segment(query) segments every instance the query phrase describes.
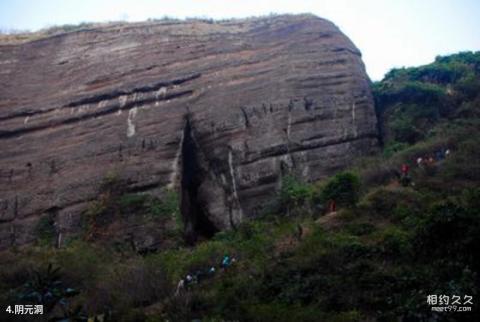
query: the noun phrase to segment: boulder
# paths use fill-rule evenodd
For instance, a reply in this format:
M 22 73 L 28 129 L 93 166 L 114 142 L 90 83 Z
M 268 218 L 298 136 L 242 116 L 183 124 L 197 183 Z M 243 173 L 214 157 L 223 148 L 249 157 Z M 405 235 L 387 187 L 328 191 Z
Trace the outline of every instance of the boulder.
M 63 234 L 79 231 L 82 213 L 97 194 L 103 178 L 113 173 L 126 183 L 130 192 L 151 194 L 159 197 L 168 189 L 175 189 L 181 196 L 181 206 L 187 236 L 197 233 L 209 234 L 233 227 L 243 220 L 257 215 L 279 187 L 283 175 L 290 173 L 309 181 L 321 179 L 349 165 L 358 157 L 374 152 L 377 148 L 376 118 L 368 78 L 358 49 L 332 22 L 310 15 L 284 15 L 272 17 L 216 22 L 195 20 L 183 22 L 169 21 L 105 25 L 17 43 L 0 43 L 0 248 L 32 242 L 36 238 L 32 228 L 41 217 L 53 213 Z

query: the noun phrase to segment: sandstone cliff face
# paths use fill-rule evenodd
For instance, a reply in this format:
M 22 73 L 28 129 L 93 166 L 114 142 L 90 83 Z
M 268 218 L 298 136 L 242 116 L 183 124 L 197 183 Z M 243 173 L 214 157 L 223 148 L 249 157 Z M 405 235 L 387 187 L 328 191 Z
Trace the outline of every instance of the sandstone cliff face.
M 54 213 L 56 231 L 66 233 L 78 230 L 82 213 L 97 194 L 99 183 L 112 170 L 127 182 L 130 191 L 161 195 L 167 186 L 181 193 L 187 230 L 194 230 L 206 222 L 214 229 L 226 229 L 246 218 L 254 216 L 278 187 L 283 173 L 292 172 L 308 180 L 319 179 L 351 163 L 357 156 L 369 153 L 376 148 L 376 121 L 368 81 L 358 49 L 330 22 L 313 16 L 300 15 L 209 24 L 205 22 L 171 23 L 147 23 L 112 26 L 69 33 L 19 44 L 0 44 L 0 248 L 31 242 L 35 237 L 34 228 L 40 217 Z

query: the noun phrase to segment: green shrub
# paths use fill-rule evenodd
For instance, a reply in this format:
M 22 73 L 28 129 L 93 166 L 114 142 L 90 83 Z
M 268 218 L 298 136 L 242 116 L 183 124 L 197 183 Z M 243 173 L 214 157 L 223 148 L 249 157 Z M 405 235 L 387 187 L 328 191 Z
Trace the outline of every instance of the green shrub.
M 375 100 L 378 107 L 377 111 L 381 113 L 384 111 L 386 106 L 399 102 L 399 101 L 405 104 L 420 104 L 425 106 L 429 106 L 441 104 L 445 96 L 445 89 L 438 85 L 430 83 L 425 83 L 417 81 L 402 81 L 390 82 L 386 81 L 389 77 L 387 73 L 384 82 L 374 84 L 374 90 Z
M 451 198 L 434 204 L 428 216 L 417 230 L 415 238 L 418 253 L 430 256 L 448 257 L 452 262 L 456 260 L 460 261 L 477 269 L 480 269 L 480 262 L 477 255 L 480 250 L 480 218 L 478 215 L 478 209 L 469 207 L 465 208 L 457 198 Z
M 338 205 L 341 206 L 351 207 L 356 205 L 359 195 L 360 182 L 358 176 L 351 172 L 341 172 L 336 174 L 333 178 L 329 180 L 321 193 L 321 197 L 324 202 L 328 202 L 330 200 L 335 200 Z
M 480 179 L 480 152 L 478 148 L 478 138 L 465 138 L 463 142 L 459 143 L 457 148 L 453 150 L 450 157 L 446 161 L 443 169 L 440 174 L 444 181 L 450 181 L 455 180 L 460 181 L 469 181 L 478 182 Z
M 146 321 L 191 321 L 196 318 L 193 312 L 193 307 L 192 303 L 196 301 L 195 294 L 187 293 L 180 297 L 172 297 L 168 298 L 165 302 L 164 312 L 164 316 L 160 317 L 159 319 L 155 319 L 151 318 Z
M 327 314 L 315 306 L 310 306 L 294 305 L 275 302 L 260 304 L 254 303 L 248 309 L 248 315 L 251 321 L 276 321 L 280 322 L 299 321 L 311 322 L 324 321 L 339 321 L 357 321 L 349 319 L 336 319 L 336 314 Z
M 389 160 L 382 157 L 369 157 L 357 161 L 354 169 L 355 173 L 358 173 L 361 180 L 361 188 L 364 190 L 368 190 L 369 188 L 374 186 L 388 184 L 395 176 L 395 171 L 397 170 L 398 166 L 394 164 Z
M 156 262 L 166 273 L 170 280 L 177 282 L 183 276 L 198 269 L 204 269 L 214 265 L 218 265 L 225 253 L 234 254 L 235 248 L 227 243 L 215 240 L 211 240 L 197 245 L 194 249 L 188 249 L 184 248 L 167 250 L 159 254 L 153 254 L 145 258 L 148 261 Z
M 480 208 L 480 188 L 476 187 L 477 188 L 471 188 L 463 190 L 459 201 L 462 206 L 463 207 L 469 212 L 475 212 L 479 210 Z
M 290 175 L 282 178 L 281 188 L 279 193 L 280 203 L 286 207 L 290 207 L 294 208 L 305 204 L 311 198 L 312 192 L 312 187 L 307 184 L 302 182 L 296 178 Z
M 99 191 L 100 194 L 112 194 L 119 195 L 124 193 L 126 189 L 126 183 L 125 181 L 121 179 L 120 175 L 115 171 L 109 171 L 102 180 L 100 184 Z
M 40 218 L 37 224 L 35 229 L 36 235 L 40 244 L 51 245 L 53 242 L 56 235 L 55 220 L 55 215 L 52 213 L 48 213 L 48 214 Z
M 367 235 L 375 231 L 376 229 L 374 225 L 370 223 L 347 223 L 345 227 L 346 231 L 350 234 L 354 235 L 355 236 L 360 236 Z
M 71 287 L 67 287 L 62 279 L 62 275 L 59 267 L 54 268 L 52 264 L 48 264 L 46 268 L 35 270 L 31 273 L 28 279 L 21 288 L 17 291 L 17 301 L 24 303 L 33 303 L 37 305 L 42 305 L 45 313 L 46 314 L 51 316 L 50 314 L 54 315 L 58 314 L 53 310 L 63 311 L 63 315 L 68 318 L 79 318 L 79 311 L 71 311 L 69 305 L 69 298 L 76 296 L 79 292 Z
M 380 122 L 379 127 L 381 131 L 383 142 L 397 141 L 412 144 L 428 136 L 431 129 L 440 122 L 460 117 L 469 117 L 478 115 L 478 106 L 480 83 L 480 72 L 479 68 L 480 52 L 466 52 L 444 57 L 437 57 L 434 63 L 419 67 L 394 69 L 387 73 L 382 81 L 373 84 L 373 91 L 375 102 L 375 108 Z
M 407 148 L 408 146 L 409 145 L 404 142 L 397 142 L 395 141 L 388 143 L 387 147 L 386 145 L 383 151 L 383 155 L 387 158 L 391 157 L 394 154 Z
M 380 246 L 384 254 L 394 256 L 398 259 L 398 256 L 407 256 L 412 254 L 411 240 L 411 236 L 405 231 L 397 227 L 391 226 L 393 227 L 389 227 L 382 232 L 381 237 Z
M 387 142 L 393 140 L 404 143 L 412 144 L 424 138 L 440 117 L 440 112 L 438 106 L 434 105 L 408 104 L 402 102 L 391 108 L 385 118 L 386 134 L 389 135 L 385 138 Z
M 65 33 L 83 30 L 90 28 L 94 26 L 94 23 L 86 22 L 81 22 L 81 23 L 74 25 L 76 24 L 67 24 L 49 27 L 45 29 L 41 31 L 47 34 L 47 35 L 51 35 Z
M 422 209 L 422 204 L 421 195 L 412 189 L 379 187 L 380 188 L 373 189 L 366 195 L 358 205 L 361 211 L 370 213 L 371 214 L 394 219 L 394 215 L 398 212 L 400 207 L 403 207 L 403 210 L 413 215 L 418 214 Z
M 460 92 L 463 97 L 461 98 L 464 100 L 472 100 L 479 96 L 480 88 L 480 79 L 479 75 L 475 75 L 474 73 L 470 73 L 464 77 L 455 85 L 454 89 L 458 92 Z
M 157 218 L 175 218 L 175 220 L 180 220 L 179 198 L 177 193 L 172 190 L 165 190 L 161 198 L 159 198 L 145 194 L 123 194 L 113 201 L 111 206 L 116 207 L 118 206 L 119 212 L 124 216 L 128 216 L 132 214 L 140 214 Z
M 109 307 L 114 311 L 114 315 L 122 318 L 127 321 L 124 317 L 134 313 L 131 309 L 149 305 L 164 299 L 170 294 L 171 286 L 162 268 L 140 258 L 133 258 L 128 261 L 118 263 L 109 267 L 96 282 L 94 298 L 86 300 L 86 305 L 90 308 L 91 314 L 96 314 L 101 312 L 105 307 Z
M 178 227 L 182 227 L 183 225 L 180 212 L 180 202 L 178 193 L 173 190 L 165 190 L 163 196 L 159 199 L 153 200 L 150 205 L 150 211 L 154 216 L 173 217 Z
M 118 200 L 118 205 L 120 206 L 120 210 L 125 213 L 138 210 L 138 209 L 142 209 L 149 200 L 149 196 L 148 195 L 136 194 L 127 194 L 120 196 Z
M 442 239 L 447 237 L 450 239 L 456 237 L 452 235 L 451 228 L 454 228 L 450 225 L 458 223 L 461 219 L 465 217 L 465 209 L 455 201 L 451 199 L 445 201 L 439 202 L 432 206 L 431 214 L 425 224 L 424 231 L 426 234 L 427 232 L 431 233 L 431 237 Z M 460 230 L 456 232 L 460 234 Z
M 104 270 L 108 267 L 104 263 L 112 262 L 113 257 L 108 250 L 90 243 L 78 240 L 74 240 L 67 247 L 59 249 L 53 256 L 53 263 L 62 268 L 63 275 L 67 281 L 74 285 L 76 285 L 83 289 L 89 288 L 94 286 L 98 278 L 102 275 Z
M 183 223 L 181 219 L 178 194 L 172 190 L 166 190 L 158 197 L 147 194 L 128 193 L 128 183 L 121 179 L 114 171 L 105 176 L 100 185 L 97 199 L 92 201 L 86 211 L 83 219 L 84 237 L 88 240 L 99 240 L 102 236 L 106 237 L 110 231 L 108 229 L 113 222 L 119 223 L 124 227 L 128 226 L 134 219 L 137 224 L 166 225 L 170 228 L 165 230 L 165 234 L 173 239 L 179 239 L 181 229 L 183 228 Z M 175 229 L 170 224 L 170 222 L 175 222 Z M 120 241 L 119 248 L 123 247 Z

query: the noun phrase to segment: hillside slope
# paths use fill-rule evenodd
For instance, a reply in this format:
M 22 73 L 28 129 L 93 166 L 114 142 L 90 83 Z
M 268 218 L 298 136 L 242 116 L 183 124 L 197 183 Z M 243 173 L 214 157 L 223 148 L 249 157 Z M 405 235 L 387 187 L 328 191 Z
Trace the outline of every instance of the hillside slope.
M 139 253 L 134 245 L 109 243 L 97 236 L 104 221 L 136 214 L 149 218 L 165 218 L 180 211 L 174 198 L 159 201 L 124 191 L 121 181 L 111 180 L 104 183 L 102 192 L 91 206 L 90 219 L 85 225 L 84 237 L 68 240 L 60 250 L 52 247 L 54 240 L 48 225 L 40 227 L 44 235 L 37 246 L 10 250 L 2 255 L 1 303 L 45 303 L 51 317 L 64 315 L 71 320 L 97 316 L 112 321 L 389 321 L 478 321 L 480 316 L 477 301 L 480 282 L 480 215 L 479 110 L 479 53 L 463 53 L 439 58 L 432 65 L 393 71 L 381 82 L 373 84 L 377 110 L 381 115 L 385 146 L 382 154 L 360 160 L 346 172 L 341 172 L 314 183 L 306 183 L 293 172 L 283 176 L 281 189 L 257 219 L 242 223 L 234 230 L 219 233 L 193 247 L 187 247 L 175 232 L 167 237 L 171 244 L 161 251 Z M 460 297 L 459 307 L 472 308 L 466 312 L 435 312 L 427 301 L 429 295 Z M 412 127 L 415 137 L 396 136 L 406 128 L 395 124 L 406 120 L 422 126 Z M 189 273 L 197 280 L 176 291 L 177 283 Z M 226 268 L 218 267 L 226 254 L 237 259 Z M 458 77 L 445 80 L 438 73 L 446 68 Z M 48 262 L 61 269 L 58 273 L 47 269 Z M 410 171 L 401 174 L 402 164 L 409 165 Z M 48 291 L 55 295 L 49 298 L 42 296 Z M 336 211 L 331 212 L 333 199 L 336 203 Z M 217 271 L 207 274 L 212 265 Z M 420 157 L 427 162 L 416 163 Z

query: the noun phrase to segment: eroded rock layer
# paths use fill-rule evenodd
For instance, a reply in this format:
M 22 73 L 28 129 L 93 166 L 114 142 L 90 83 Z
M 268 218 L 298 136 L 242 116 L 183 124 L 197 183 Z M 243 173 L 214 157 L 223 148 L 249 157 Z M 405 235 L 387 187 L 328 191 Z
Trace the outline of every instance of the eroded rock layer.
M 187 225 L 187 230 L 205 221 L 216 230 L 226 229 L 247 217 L 254 217 L 279 185 L 282 174 L 292 172 L 308 180 L 315 180 L 331 174 L 352 162 L 357 156 L 369 153 L 376 147 L 376 121 L 368 81 L 358 48 L 330 22 L 310 15 L 300 15 L 226 22 L 148 23 L 117 25 L 69 33 L 19 44 L 0 44 L 0 247 L 28 243 L 35 239 L 34 228 L 41 217 L 54 213 L 56 231 L 66 233 L 78 230 L 82 213 L 98 192 L 99 184 L 106 175 L 113 172 L 127 182 L 130 191 L 161 195 L 165 188 L 177 189 L 182 196 L 182 209 L 185 216 L 194 212 L 196 217 Z

